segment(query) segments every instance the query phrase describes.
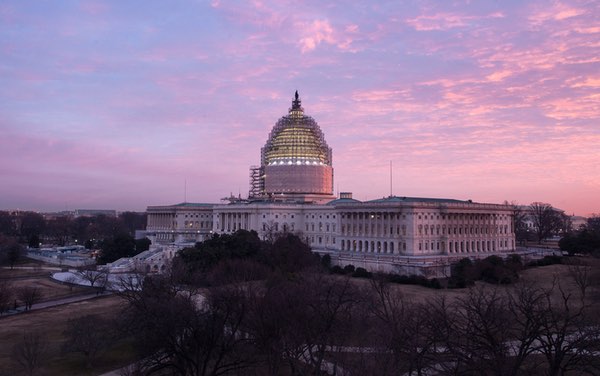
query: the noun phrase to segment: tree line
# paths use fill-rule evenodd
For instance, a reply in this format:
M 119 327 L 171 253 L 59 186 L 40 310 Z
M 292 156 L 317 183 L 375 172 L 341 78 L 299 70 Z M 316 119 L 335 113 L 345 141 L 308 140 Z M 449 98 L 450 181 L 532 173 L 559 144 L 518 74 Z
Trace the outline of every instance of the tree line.
M 43 215 L 33 212 L 14 212 L 0 211 L 0 264 L 7 264 L 12 266 L 22 258 L 25 246 L 37 248 L 42 244 L 60 246 L 76 244 L 84 246 L 88 249 L 100 249 L 99 263 L 112 262 L 122 257 L 131 257 L 149 248 L 150 243 L 148 239 L 134 240 L 135 230 L 146 229 L 146 213 L 124 212 L 115 217 L 105 215 L 74 217 L 67 215 L 54 217 L 46 219 Z
M 544 240 L 554 236 L 559 236 L 572 232 L 572 226 L 570 217 L 560 210 L 555 208 L 550 204 L 541 202 L 534 202 L 527 206 L 523 206 L 513 202 L 505 201 L 505 205 L 509 205 L 514 209 L 512 214 L 514 230 L 517 242 L 522 243 L 528 241 L 536 241 L 540 243 Z
M 136 230 L 146 229 L 146 213 L 124 212 L 115 217 L 104 215 L 74 217 L 68 214 L 45 218 L 42 214 L 35 212 L 16 212 L 0 211 L 0 234 L 17 239 L 20 244 L 26 244 L 31 247 L 38 247 L 41 242 L 61 246 L 76 243 L 92 247 L 97 241 L 113 237 L 119 234 L 127 234 L 133 236 Z
M 560 249 L 572 255 L 575 254 L 589 254 L 597 256 L 600 255 L 600 215 L 597 214 L 588 219 L 586 225 L 572 232 L 565 235 L 559 242 Z
M 497 284 L 475 284 L 455 299 L 446 298 L 441 294 L 419 299 L 405 297 L 385 276 L 375 275 L 369 280 L 359 280 L 332 273 L 295 235 L 285 234 L 271 242 L 262 242 L 254 232 L 240 231 L 231 235 L 220 235 L 183 251 L 176 257 L 171 273 L 146 277 L 141 288 L 135 283 L 121 293 L 128 303 L 120 316 L 121 333 L 132 338 L 139 362 L 129 371 L 133 374 L 218 375 L 306 375 L 335 374 L 420 375 L 434 371 L 442 375 L 561 375 L 571 371 L 592 374 L 600 373 L 598 353 L 600 340 L 597 299 L 598 273 L 585 265 L 570 265 L 566 277 L 556 277 L 550 282 L 518 282 L 508 287 Z

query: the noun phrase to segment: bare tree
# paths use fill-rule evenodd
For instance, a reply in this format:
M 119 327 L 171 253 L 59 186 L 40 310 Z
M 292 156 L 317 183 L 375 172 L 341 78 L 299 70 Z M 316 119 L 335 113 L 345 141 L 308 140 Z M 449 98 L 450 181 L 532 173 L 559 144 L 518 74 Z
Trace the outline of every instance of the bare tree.
M 512 357 L 509 366 L 509 370 L 508 374 L 515 375 L 524 371 L 530 374 L 536 369 L 539 364 L 535 362 L 525 362 L 531 359 L 530 355 L 538 350 L 538 346 L 537 339 L 540 333 L 542 323 L 542 319 L 545 314 L 545 291 L 535 284 L 521 282 L 514 286 L 507 294 L 507 307 L 510 313 L 511 326 L 512 332 L 511 338 L 507 344 Z
M 97 315 L 88 315 L 77 318 L 70 319 L 64 334 L 66 340 L 63 345 L 63 352 L 75 352 L 83 354 L 86 360 L 86 364 L 88 368 L 92 367 L 99 354 L 110 344 L 114 337 L 112 327 L 107 319 Z
M 11 304 L 13 297 L 13 288 L 11 283 L 5 280 L 0 280 L 0 315 L 1 315 L 8 310 Z
M 22 245 L 19 244 L 16 238 L 11 237 L 7 237 L 0 233 L 0 263 L 5 263 L 9 264 L 11 269 L 13 269 L 14 265 L 22 258 L 24 250 Z
M 455 308 L 455 336 L 452 348 L 456 357 L 461 361 L 468 373 L 485 374 L 505 375 L 509 356 L 507 344 L 511 339 L 511 321 L 505 297 L 500 294 L 498 289 L 481 286 L 476 286 L 469 289 L 467 295 L 458 299 Z
M 384 374 L 395 374 L 398 369 L 406 368 L 408 375 L 416 374 L 421 376 L 428 367 L 431 361 L 435 356 L 435 344 L 437 339 L 432 333 L 433 328 L 429 313 L 429 309 L 424 305 L 406 300 L 403 296 L 393 292 L 388 283 L 382 279 L 374 279 L 371 284 L 371 290 L 373 299 L 371 311 L 376 319 L 375 323 L 378 342 L 382 345 L 392 354 L 391 363 L 387 365 L 381 364 L 378 372 Z
M 258 293 L 250 302 L 249 316 L 243 328 L 251 337 L 260 354 L 260 361 L 265 364 L 269 375 L 280 375 L 289 360 L 292 370 L 296 366 L 295 362 L 299 362 L 303 351 L 301 339 L 291 335 L 293 325 L 300 319 L 304 319 L 302 311 L 294 309 L 295 304 L 302 305 L 304 294 L 296 296 L 294 286 L 286 287 L 290 282 L 284 283 L 269 283 L 265 290 Z
M 527 214 L 521 205 L 514 201 L 509 202 L 504 200 L 504 205 L 509 205 L 512 209 L 513 231 L 515 234 L 517 242 L 522 242 L 527 240 L 528 230 L 525 222 Z
M 600 214 L 598 213 L 594 213 L 589 219 L 588 217 L 586 227 L 589 231 L 593 232 L 598 233 L 600 234 Z
M 203 297 L 190 292 L 185 292 L 167 276 L 145 277 L 142 286 L 123 292 L 122 296 L 128 301 L 128 306 L 121 316 L 123 330 L 134 338 L 136 350 L 144 360 L 141 366 L 147 375 L 159 372 L 167 372 L 178 375 L 217 375 L 229 372 L 236 372 L 252 364 L 253 354 L 249 339 L 243 334 L 241 328 L 248 311 L 248 301 L 244 289 L 229 287 L 215 288 Z
M 39 302 L 42 297 L 41 290 L 37 287 L 27 286 L 23 286 L 16 289 L 16 295 L 18 299 L 22 302 L 25 307 L 26 311 L 30 310 L 35 303 Z
M 94 267 L 82 267 L 77 270 L 76 274 L 82 279 L 90 283 L 90 287 L 103 287 L 106 285 L 108 278 L 108 272 L 102 270 L 98 270 Z
M 69 285 L 70 292 L 71 291 L 73 291 L 73 287 L 78 281 L 79 280 L 75 275 L 71 274 L 63 281 Z
M 302 339 L 305 346 L 304 358 L 314 374 L 320 373 L 324 365 L 326 353 L 332 344 L 347 342 L 353 335 L 354 322 L 356 313 L 355 307 L 363 301 L 360 292 L 348 278 L 336 279 L 320 273 L 304 273 L 303 277 L 299 282 L 299 288 L 305 290 L 304 310 L 308 320 L 300 321 L 297 335 Z
M 561 229 L 563 222 L 561 213 L 550 204 L 538 202 L 535 202 L 530 205 L 530 210 L 538 241 L 540 243 L 545 239 L 556 233 Z
M 12 351 L 13 360 L 21 370 L 23 370 L 27 375 L 32 376 L 41 368 L 42 368 L 46 359 L 47 351 L 47 340 L 38 333 L 34 332 L 25 332 L 22 340 L 14 345 Z
M 545 307 L 544 314 L 541 319 L 541 324 L 539 334 L 536 339 L 539 343 L 540 352 L 544 354 L 548 364 L 548 376 L 562 375 L 571 370 L 589 370 L 592 365 L 590 361 L 591 350 L 597 350 L 593 347 L 597 344 L 600 337 L 600 332 L 598 318 L 592 314 L 590 303 L 586 299 L 586 294 L 590 279 L 584 276 L 585 271 L 577 271 L 574 288 L 556 276 L 551 287 L 545 291 L 544 302 Z

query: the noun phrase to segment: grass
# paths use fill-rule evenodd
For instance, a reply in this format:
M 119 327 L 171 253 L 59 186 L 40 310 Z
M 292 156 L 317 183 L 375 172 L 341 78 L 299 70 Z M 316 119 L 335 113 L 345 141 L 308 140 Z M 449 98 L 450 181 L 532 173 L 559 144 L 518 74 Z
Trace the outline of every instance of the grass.
M 61 348 L 64 341 L 63 334 L 69 319 L 91 314 L 113 317 L 117 314 L 123 303 L 122 299 L 116 296 L 108 296 L 94 299 L 22 314 L 0 318 L 0 371 L 0 375 L 17 375 L 21 374 L 12 360 L 11 352 L 14 344 L 22 340 L 24 332 L 36 332 L 41 334 L 47 342 L 47 361 L 41 374 L 49 376 L 58 375 L 95 375 L 115 369 L 130 363 L 132 358 L 131 347 L 125 342 L 114 343 L 97 361 L 92 369 L 87 369 L 85 360 L 82 356 L 72 353 L 62 354 Z

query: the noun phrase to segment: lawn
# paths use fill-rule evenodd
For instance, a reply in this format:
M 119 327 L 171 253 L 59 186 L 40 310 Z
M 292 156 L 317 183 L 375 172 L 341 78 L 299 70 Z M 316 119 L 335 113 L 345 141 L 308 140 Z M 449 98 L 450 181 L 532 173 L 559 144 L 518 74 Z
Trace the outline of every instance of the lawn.
M 114 296 L 107 296 L 81 302 L 0 318 L 0 375 L 20 375 L 25 373 L 19 371 L 13 361 L 11 353 L 14 344 L 21 341 L 25 332 L 37 332 L 41 334 L 47 343 L 47 355 L 45 364 L 40 375 L 97 375 L 118 368 L 131 362 L 131 350 L 127 343 L 116 343 L 100 357 L 92 369 L 87 369 L 85 360 L 81 355 L 73 353 L 62 354 L 63 334 L 69 319 L 92 314 L 112 317 L 116 315 L 123 303 L 120 297 Z

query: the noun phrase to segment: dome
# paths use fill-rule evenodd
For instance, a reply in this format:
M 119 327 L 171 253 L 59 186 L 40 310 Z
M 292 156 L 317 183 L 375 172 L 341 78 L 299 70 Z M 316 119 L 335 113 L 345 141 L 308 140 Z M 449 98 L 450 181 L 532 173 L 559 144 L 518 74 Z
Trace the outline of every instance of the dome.
M 279 119 L 271 131 L 265 145 L 261 150 L 261 166 L 250 167 L 250 198 L 260 198 L 265 197 L 297 200 L 305 202 L 333 198 L 333 180 L 332 151 L 325 141 L 323 133 L 315 120 L 311 116 L 305 116 L 297 90 L 288 115 Z
M 323 133 L 315 120 L 311 116 L 305 116 L 297 90 L 288 115 L 280 118 L 270 133 L 267 141 L 261 152 L 261 162 L 262 166 L 282 165 L 319 165 L 332 166 L 332 151 L 325 141 Z

